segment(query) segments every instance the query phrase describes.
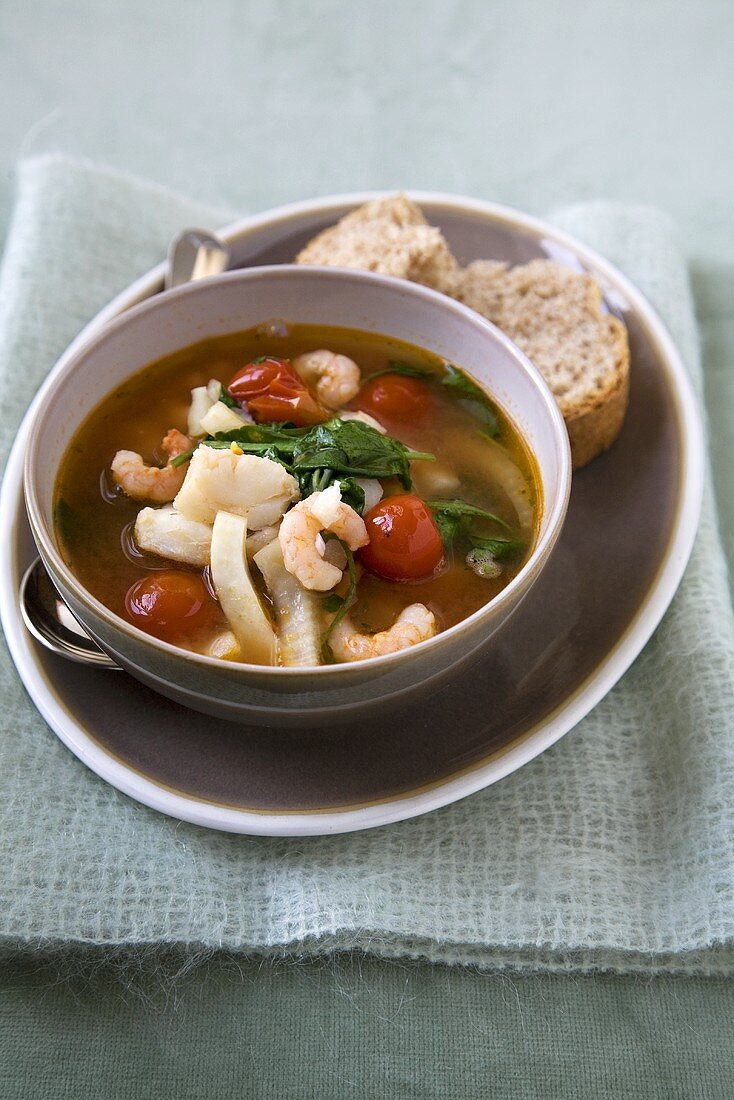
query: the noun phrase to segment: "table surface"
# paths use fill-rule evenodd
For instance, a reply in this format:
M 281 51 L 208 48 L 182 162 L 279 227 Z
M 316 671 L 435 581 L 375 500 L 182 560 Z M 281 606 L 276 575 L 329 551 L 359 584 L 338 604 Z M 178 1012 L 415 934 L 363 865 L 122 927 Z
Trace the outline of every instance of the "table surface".
M 725 546 L 734 565 L 734 418 L 724 416 L 734 400 L 734 261 L 734 144 L 731 125 L 734 7 L 726 0 L 677 5 L 668 0 L 486 2 L 482 0 L 410 0 L 361 4 L 332 0 L 126 0 L 6 0 L 0 9 L 0 221 L 12 207 L 13 164 L 23 155 L 54 149 L 90 157 L 245 212 L 312 195 L 377 187 L 413 187 L 470 194 L 540 213 L 571 202 L 600 197 L 663 206 L 677 219 L 691 271 L 703 343 L 712 457 Z M 102 963 L 87 952 L 50 957 L 4 954 L 0 967 L 0 1095 L 23 1096 L 534 1096 L 725 1097 L 734 1093 L 734 1067 L 725 1026 L 733 1005 L 731 984 L 704 980 L 483 976 L 463 971 L 353 959 L 314 964 L 240 962 L 215 958 L 182 976 L 185 959 L 157 955 Z

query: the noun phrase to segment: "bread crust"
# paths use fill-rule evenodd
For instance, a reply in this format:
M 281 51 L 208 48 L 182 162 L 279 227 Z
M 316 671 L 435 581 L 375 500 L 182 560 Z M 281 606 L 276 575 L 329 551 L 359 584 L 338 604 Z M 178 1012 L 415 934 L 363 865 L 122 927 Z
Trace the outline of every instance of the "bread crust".
M 628 358 L 614 383 L 597 404 L 588 406 L 575 414 L 564 417 L 571 448 L 572 465 L 574 470 L 582 468 L 600 454 L 609 449 L 619 436 L 625 417 L 629 400 L 629 360 Z

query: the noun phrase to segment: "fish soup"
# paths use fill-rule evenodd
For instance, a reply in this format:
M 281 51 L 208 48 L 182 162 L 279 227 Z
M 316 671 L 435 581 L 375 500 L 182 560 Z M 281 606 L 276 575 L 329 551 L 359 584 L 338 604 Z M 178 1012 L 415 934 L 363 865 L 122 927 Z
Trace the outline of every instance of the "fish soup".
M 370 333 L 329 327 L 272 323 L 234 335 L 208 340 L 149 365 L 103 401 L 78 430 L 61 466 L 55 492 L 56 532 L 62 555 L 82 584 L 110 610 L 156 638 L 190 651 L 236 662 L 309 667 L 383 656 L 414 646 L 468 617 L 496 596 L 519 571 L 534 547 L 542 503 L 534 459 L 511 420 L 460 368 L 418 347 Z

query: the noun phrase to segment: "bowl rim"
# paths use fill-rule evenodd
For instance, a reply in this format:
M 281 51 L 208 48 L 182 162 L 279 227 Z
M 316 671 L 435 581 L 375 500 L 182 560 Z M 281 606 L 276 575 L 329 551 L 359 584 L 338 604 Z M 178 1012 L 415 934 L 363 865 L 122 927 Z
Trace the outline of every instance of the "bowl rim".
M 568 507 L 572 475 L 570 446 L 565 423 L 549 387 L 527 356 L 496 326 L 465 305 L 436 290 L 403 279 L 356 269 L 317 265 L 271 264 L 229 270 L 146 298 L 124 311 L 107 319 L 85 340 L 83 332 L 62 354 L 39 389 L 29 412 L 29 444 L 25 455 L 23 480 L 25 501 L 32 532 L 42 554 L 84 608 L 133 640 L 165 655 L 209 669 L 244 675 L 255 674 L 270 679 L 308 680 L 329 678 L 352 669 L 392 669 L 431 649 L 443 648 L 486 618 L 491 621 L 506 604 L 514 604 L 532 584 L 547 561 L 561 531 Z M 245 282 L 265 277 L 287 280 L 295 276 L 378 285 L 401 294 L 420 298 L 472 325 L 496 344 L 501 344 L 538 392 L 553 432 L 559 463 L 558 489 L 553 499 L 548 499 L 544 484 L 543 514 L 545 525 L 527 561 L 504 589 L 469 616 L 431 638 L 396 653 L 352 662 L 343 662 L 306 668 L 258 665 L 245 662 L 232 662 L 202 654 L 194 653 L 148 635 L 113 612 L 87 590 L 60 556 L 51 525 L 47 524 L 36 498 L 35 485 L 40 473 L 39 424 L 52 405 L 56 393 L 101 343 L 145 314 L 155 312 L 172 301 L 196 295 L 233 280 Z

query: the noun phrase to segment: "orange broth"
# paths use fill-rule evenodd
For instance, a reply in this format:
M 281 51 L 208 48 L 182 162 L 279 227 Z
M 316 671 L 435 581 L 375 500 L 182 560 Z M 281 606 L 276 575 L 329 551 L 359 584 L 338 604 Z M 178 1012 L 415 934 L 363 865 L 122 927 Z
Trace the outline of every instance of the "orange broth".
M 351 616 L 357 629 L 370 632 L 387 628 L 406 605 L 421 601 L 435 614 L 440 629 L 446 629 L 475 612 L 500 592 L 517 573 L 533 548 L 539 516 L 539 484 L 535 462 L 519 432 L 502 410 L 492 405 L 499 430 L 493 442 L 482 434 L 481 408 L 441 384 L 447 365 L 444 360 L 418 347 L 390 338 L 350 329 L 296 325 L 290 327 L 266 326 L 202 342 L 145 367 L 103 400 L 78 429 L 61 465 L 55 489 L 56 530 L 63 558 L 84 586 L 113 612 L 126 618 L 125 597 L 132 584 L 157 570 L 191 568 L 138 551 L 131 536 L 136 515 L 146 503 L 129 499 L 113 485 L 108 469 L 118 449 L 138 451 L 149 464 L 163 464 L 160 441 L 171 426 L 185 432 L 191 389 L 215 377 L 226 386 L 240 367 L 263 354 L 289 358 L 323 347 L 352 357 L 361 368 L 363 381 L 398 360 L 431 373 L 432 407 L 421 421 L 389 425 L 389 432 L 410 448 L 435 455 L 436 462 L 411 462 L 412 491 L 425 499 L 460 498 L 499 516 L 515 532 L 518 528 L 518 515 L 506 493 L 482 468 L 485 450 L 500 445 L 521 473 L 534 525 L 519 551 L 502 564 L 502 574 L 495 579 L 479 576 L 466 564 L 466 548 L 448 551 L 443 567 L 426 581 L 390 582 L 364 570 Z M 194 635 L 181 641 L 182 647 L 199 652 L 208 640 Z M 500 526 L 480 521 L 482 534 L 501 537 L 507 532 Z M 395 479 L 383 481 L 386 496 L 404 491 Z M 267 606 L 269 600 L 256 567 L 250 569 Z M 227 628 L 224 616 L 219 608 L 215 629 Z M 345 592 L 346 577 L 336 591 Z

